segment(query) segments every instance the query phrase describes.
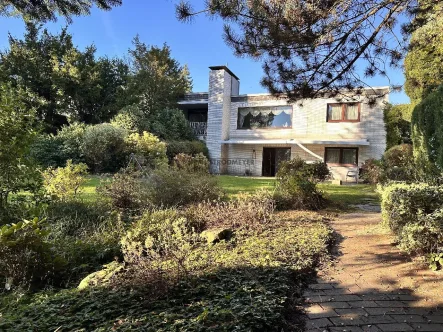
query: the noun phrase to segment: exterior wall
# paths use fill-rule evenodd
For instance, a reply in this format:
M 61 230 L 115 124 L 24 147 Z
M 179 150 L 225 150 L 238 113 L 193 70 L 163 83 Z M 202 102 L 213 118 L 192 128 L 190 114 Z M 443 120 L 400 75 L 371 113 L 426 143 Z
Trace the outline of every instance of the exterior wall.
M 361 103 L 360 122 L 350 122 L 328 123 L 326 119 L 328 103 L 337 103 L 336 98 L 321 98 L 306 100 L 293 104 L 292 128 L 284 129 L 237 129 L 238 107 L 279 106 L 287 105 L 287 101 L 283 98 L 277 98 L 267 95 L 258 95 L 238 96 L 239 82 L 229 69 L 218 67 L 210 70 L 209 81 L 208 106 L 208 124 L 206 142 L 211 160 L 229 160 L 216 166 L 218 172 L 240 175 L 250 174 L 256 176 L 262 176 L 262 165 L 263 147 L 291 147 L 291 159 L 298 155 L 308 161 L 315 161 L 319 159 L 293 144 L 289 145 L 279 144 L 266 145 L 260 144 L 228 144 L 222 142 L 231 139 L 269 139 L 288 140 L 292 139 L 309 140 L 367 140 L 370 145 L 360 146 L 347 145 L 342 147 L 359 147 L 358 161 L 360 165 L 369 158 L 379 159 L 385 150 L 386 140 L 386 133 L 383 118 L 383 104 L 387 99 L 387 95 L 379 97 L 375 105 L 370 106 L 366 97 L 358 96 L 347 102 L 353 102 L 357 101 Z M 335 178 L 345 180 L 347 171 L 356 169 L 356 167 L 349 167 L 333 166 L 331 170 Z M 337 145 L 305 144 L 306 148 L 323 158 L 325 147 L 341 147 Z
M 220 143 L 221 140 L 227 140 L 229 137 L 229 124 L 231 96 L 231 76 L 226 70 L 221 69 L 219 70 L 211 70 L 209 77 L 208 115 L 208 122 L 206 142 L 209 152 L 210 158 L 215 159 L 226 158 L 227 156 L 222 153 L 223 149 Z

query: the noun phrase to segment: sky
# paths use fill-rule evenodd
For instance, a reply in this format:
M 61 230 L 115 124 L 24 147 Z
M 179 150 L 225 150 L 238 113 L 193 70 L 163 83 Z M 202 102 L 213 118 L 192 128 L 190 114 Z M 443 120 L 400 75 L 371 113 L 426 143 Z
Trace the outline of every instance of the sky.
M 68 30 L 73 36 L 74 43 L 81 49 L 93 43 L 96 47 L 98 55 L 125 57 L 133 39 L 138 34 L 143 42 L 148 45 L 160 45 L 167 43 L 171 48 L 172 56 L 183 65 L 187 64 L 193 80 L 193 91 L 198 92 L 208 91 L 209 66 L 227 65 L 240 79 L 240 94 L 267 92 L 259 83 L 263 73 L 261 63 L 248 58 L 241 58 L 234 56 L 232 49 L 225 44 L 222 37 L 223 27 L 223 20 L 210 18 L 204 15 L 199 16 L 191 23 L 183 23 L 178 21 L 175 16 L 175 6 L 176 0 L 123 0 L 123 5 L 114 8 L 110 11 L 105 11 L 93 8 L 89 16 L 73 17 L 73 23 L 69 25 Z M 0 17 L 0 49 L 5 50 L 8 46 L 8 33 L 17 38 L 22 37 L 25 29 L 22 19 Z M 405 79 L 400 68 L 388 72 L 392 84 L 403 84 Z M 46 23 L 45 27 L 51 32 L 56 33 L 67 24 L 63 18 L 55 22 Z M 395 103 L 408 103 L 409 99 L 404 92 L 390 94 L 390 102 Z M 386 78 L 377 77 L 366 80 L 367 84 L 374 86 L 385 86 L 390 84 Z M 195 10 L 202 9 L 203 0 L 193 0 Z

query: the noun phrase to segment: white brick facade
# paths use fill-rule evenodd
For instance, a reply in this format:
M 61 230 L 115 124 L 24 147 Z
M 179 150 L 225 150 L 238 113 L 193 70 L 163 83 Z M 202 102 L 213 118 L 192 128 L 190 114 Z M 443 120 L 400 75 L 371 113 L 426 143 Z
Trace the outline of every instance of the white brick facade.
M 354 97 L 361 105 L 359 122 L 339 122 L 335 123 L 327 122 L 327 103 L 338 103 L 335 98 L 321 98 L 306 100 L 292 104 L 293 111 L 291 128 L 267 129 L 237 129 L 238 111 L 239 107 L 279 106 L 288 105 L 286 99 L 278 99 L 268 95 L 238 95 L 239 89 L 238 78 L 225 67 L 211 67 L 209 78 L 207 143 L 211 160 L 228 160 L 219 171 L 242 175 L 246 172 L 256 176 L 262 176 L 263 147 L 291 147 L 291 157 L 299 156 L 308 161 L 314 161 L 319 159 L 306 151 L 306 149 L 319 156 L 324 157 L 325 147 L 358 147 L 358 161 L 359 165 L 369 158 L 379 159 L 385 150 L 386 140 L 386 135 L 383 117 L 383 103 L 388 101 L 387 88 L 379 88 L 374 90 L 382 92 L 375 105 L 369 106 L 367 97 L 361 96 Z M 331 168 L 335 178 L 344 180 L 349 167 L 336 166 Z M 321 140 L 341 142 L 348 141 L 347 145 L 333 144 L 322 144 Z M 304 149 L 293 143 L 294 141 L 305 142 Z M 317 140 L 318 144 L 308 143 Z M 235 144 L 241 140 L 243 144 Z M 254 143 L 254 139 L 261 142 Z

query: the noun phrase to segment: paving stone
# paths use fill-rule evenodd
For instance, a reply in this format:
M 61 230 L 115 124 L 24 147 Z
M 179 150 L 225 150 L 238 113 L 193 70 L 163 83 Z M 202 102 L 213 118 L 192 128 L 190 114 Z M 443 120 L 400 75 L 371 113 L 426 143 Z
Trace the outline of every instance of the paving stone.
M 406 306 L 408 305 L 404 305 L 406 304 L 400 301 L 391 300 L 389 301 L 374 301 L 381 307 L 388 307 L 395 308 L 393 307 L 401 308 Z
M 312 319 L 307 321 L 306 326 L 307 329 L 314 328 L 322 328 L 330 326 L 333 326 L 333 324 L 329 319 L 325 318 L 321 318 L 317 319 Z
M 331 289 L 323 290 L 324 294 L 331 295 L 344 295 L 351 294 L 351 293 L 348 289 L 344 288 L 333 288 L 335 289 Z
M 443 316 L 438 315 L 438 316 L 431 315 L 427 315 L 425 316 L 428 321 L 430 320 L 433 323 L 443 323 Z
M 369 315 L 369 316 L 366 317 L 366 316 L 359 318 L 362 319 L 365 323 L 366 324 L 370 325 L 374 324 L 391 323 L 397 323 L 397 321 L 392 317 L 388 315 L 379 315 L 373 316 Z
M 408 323 L 428 323 L 428 319 L 422 316 L 418 315 L 392 315 L 393 318 L 398 322 L 403 323 L 401 322 Z
M 392 324 L 379 324 L 377 325 L 382 331 L 387 332 L 399 332 L 414 331 L 414 329 L 409 325 L 405 323 L 396 323 Z
M 364 309 L 358 308 L 351 308 L 349 309 L 335 309 L 335 310 L 339 315 L 344 316 L 349 316 L 354 317 L 368 315 L 368 314 Z
M 337 317 L 338 315 L 334 310 L 333 308 L 324 308 L 317 304 L 312 305 L 307 308 L 306 307 L 306 312 L 307 316 L 311 319 L 318 318 Z
M 304 297 L 310 297 L 320 295 L 326 295 L 323 290 L 309 290 L 309 289 L 303 292 L 303 294 Z
M 354 308 L 364 308 L 375 307 L 379 307 L 379 305 L 374 301 L 369 301 L 363 300 L 365 301 L 357 301 L 349 302 L 349 305 Z
M 340 327 L 330 327 L 329 330 L 331 332 L 363 332 L 365 331 L 361 328 L 357 326 L 344 326 Z
M 351 294 L 347 295 L 340 295 L 334 296 L 332 297 L 332 301 L 339 302 L 343 302 L 358 301 L 362 301 L 362 298 L 357 295 Z
M 315 303 L 330 302 L 332 301 L 329 295 L 316 295 L 309 297 L 305 298 L 305 301 L 309 303 Z
M 443 324 L 429 324 L 415 323 L 411 323 L 412 327 L 416 330 L 414 331 L 433 332 L 442 332 L 443 330 Z
M 319 290 L 329 289 L 333 289 L 333 286 L 331 284 L 327 283 L 321 283 L 317 284 L 310 284 L 309 287 L 310 289 Z
M 380 307 L 378 308 L 365 308 L 366 311 L 371 315 L 383 315 L 387 314 L 392 315 L 404 315 L 408 313 L 404 308 L 392 308 Z
M 394 300 L 407 301 L 416 301 L 417 299 L 416 297 L 406 294 L 398 294 L 396 295 L 388 295 L 390 299 Z
M 389 295 L 385 294 L 359 294 L 362 298 L 364 300 L 374 300 L 372 301 L 381 300 L 390 300 L 390 299 Z
M 348 316 L 342 316 L 340 317 L 336 317 L 330 318 L 331 321 L 334 325 L 339 326 L 352 326 L 356 325 L 358 326 L 366 324 L 364 322 L 364 321 L 358 318 L 356 318 Z
M 362 328 L 364 332 L 379 332 L 383 331 L 380 329 L 375 325 L 364 325 L 366 326 L 361 326 L 361 328 Z
M 343 309 L 347 308 L 351 308 L 351 306 L 346 302 L 324 302 L 326 303 L 321 303 L 321 306 L 324 308 L 330 308 L 334 309 L 338 308 Z

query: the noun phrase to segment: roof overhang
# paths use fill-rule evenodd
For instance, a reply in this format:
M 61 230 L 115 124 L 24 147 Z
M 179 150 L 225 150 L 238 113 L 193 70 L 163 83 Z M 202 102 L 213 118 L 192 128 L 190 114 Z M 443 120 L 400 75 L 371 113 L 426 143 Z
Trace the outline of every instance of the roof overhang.
M 335 140 L 327 139 L 329 140 L 319 139 L 290 139 L 286 140 L 282 139 L 231 139 L 229 140 L 220 141 L 220 143 L 227 144 L 246 144 L 250 145 L 273 144 L 283 144 L 287 145 L 308 144 L 331 145 L 340 145 L 363 146 L 367 146 L 371 144 L 365 139 L 358 140 L 352 139 L 339 139 Z

